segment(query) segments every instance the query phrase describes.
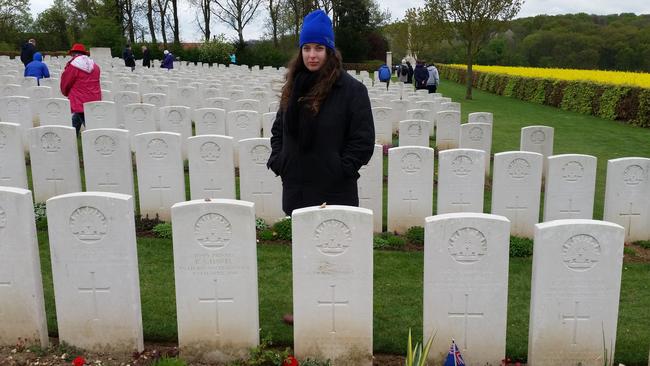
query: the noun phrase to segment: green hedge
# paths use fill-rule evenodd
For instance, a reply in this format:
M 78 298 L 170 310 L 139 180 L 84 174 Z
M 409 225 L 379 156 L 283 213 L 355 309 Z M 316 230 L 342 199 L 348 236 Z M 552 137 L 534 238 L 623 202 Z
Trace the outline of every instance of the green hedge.
M 592 115 L 607 119 L 624 121 L 633 125 L 650 128 L 650 89 L 626 86 L 604 84 L 582 81 L 568 81 L 525 77 L 491 73 L 485 73 L 473 71 L 473 87 L 493 93 L 536 103 L 557 107 L 565 110 Z M 438 67 L 441 77 L 464 85 L 467 79 L 466 70 L 439 64 Z

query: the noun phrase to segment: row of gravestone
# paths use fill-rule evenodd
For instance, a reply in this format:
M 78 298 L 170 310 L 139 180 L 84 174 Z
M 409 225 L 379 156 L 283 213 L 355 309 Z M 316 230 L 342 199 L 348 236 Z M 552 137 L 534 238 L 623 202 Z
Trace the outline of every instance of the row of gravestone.
M 47 203 L 50 250 L 59 341 L 88 350 L 128 352 L 143 349 L 140 289 L 132 197 L 110 193 L 77 193 L 53 197 Z M 246 356 L 248 349 L 259 345 L 259 312 L 254 203 L 221 199 L 181 202 L 172 207 L 174 266 L 179 347 L 183 358 L 223 362 Z M 617 224 L 588 220 L 560 220 L 535 225 L 528 348 L 528 364 L 567 364 L 600 365 L 603 352 L 614 355 L 623 253 L 624 229 Z M 292 244 L 294 347 L 296 356 L 332 360 L 334 365 L 371 365 L 373 345 L 373 289 L 372 212 L 363 208 L 335 206 L 298 209 L 292 214 Z M 430 362 L 440 362 L 445 358 L 449 340 L 455 338 L 468 365 L 499 364 L 505 357 L 508 288 L 509 220 L 497 215 L 461 213 L 426 217 L 423 284 L 423 334 L 437 334 L 429 354 Z M 39 258 L 31 193 L 21 189 L 0 187 L 0 310 L 0 344 L 13 345 L 18 338 L 46 346 L 48 341 Z
M 265 167 L 271 150 L 268 138 L 237 139 L 219 135 L 201 135 L 187 139 L 191 199 L 210 198 L 235 198 L 234 160 L 240 161 L 240 198 L 257 204 L 257 215 L 271 224 L 284 216 L 281 206 L 281 181 Z M 137 171 L 140 215 L 169 220 L 171 206 L 186 199 L 182 152 L 182 136 L 174 133 L 153 132 L 136 135 L 134 140 Z M 434 179 L 434 149 L 408 146 L 388 149 L 387 226 L 389 231 L 402 232 L 413 226 L 422 226 L 425 217 L 432 215 Z M 532 238 L 534 224 L 538 223 L 544 157 L 539 153 L 520 151 L 494 154 L 491 213 L 505 216 L 512 221 L 512 235 Z M 624 158 L 611 160 L 608 164 L 604 219 L 621 224 L 626 228 L 626 241 L 650 240 L 650 158 Z M 81 191 L 80 171 L 74 130 L 70 127 L 48 126 L 31 129 L 29 138 L 32 176 L 36 202 L 42 202 L 56 195 Z M 596 158 L 588 155 L 566 154 L 549 157 L 545 182 L 543 221 L 574 218 L 591 219 L 594 203 L 596 172 Z M 115 129 L 86 130 L 82 135 L 84 170 L 87 191 L 104 191 L 134 195 L 133 169 L 128 131 Z M 485 151 L 472 149 L 451 149 L 439 153 L 436 213 L 483 212 L 485 177 Z M 0 185 L 27 188 L 27 175 L 17 125 L 0 123 Z M 358 192 L 360 205 L 376 212 L 374 230 L 382 232 L 383 192 L 383 157 L 381 145 L 376 145 L 372 160 L 361 169 Z

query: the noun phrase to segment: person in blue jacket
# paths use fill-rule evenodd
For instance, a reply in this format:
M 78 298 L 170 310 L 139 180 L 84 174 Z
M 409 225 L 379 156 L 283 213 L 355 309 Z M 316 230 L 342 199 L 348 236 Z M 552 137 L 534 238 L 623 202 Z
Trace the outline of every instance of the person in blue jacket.
M 29 63 L 27 65 L 24 72 L 25 77 L 31 76 L 32 77 L 36 77 L 40 86 L 40 79 L 45 78 L 49 78 L 50 76 L 49 70 L 46 64 L 42 62 L 43 58 L 41 53 L 37 52 L 33 56 L 33 60 Z
M 172 53 L 167 50 L 164 50 L 164 54 L 163 59 L 161 64 L 161 68 L 172 69 L 173 69 L 173 67 L 174 57 Z

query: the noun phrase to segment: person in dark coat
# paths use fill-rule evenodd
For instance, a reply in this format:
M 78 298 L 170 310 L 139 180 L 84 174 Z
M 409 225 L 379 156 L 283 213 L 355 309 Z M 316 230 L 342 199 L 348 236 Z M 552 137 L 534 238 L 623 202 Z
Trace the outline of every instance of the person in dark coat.
M 126 67 L 131 67 L 131 70 L 134 70 L 136 65 L 135 64 L 135 58 L 130 44 L 127 44 L 123 52 L 123 58 Z
M 49 78 L 50 76 L 49 70 L 46 64 L 42 62 L 43 58 L 40 52 L 36 52 L 33 57 L 33 61 L 28 64 L 25 69 L 24 74 L 25 77 L 31 76 L 37 78 L 38 85 L 40 85 L 40 79 L 45 78 Z
M 359 169 L 369 161 L 374 151 L 375 132 L 369 97 L 366 87 L 343 70 L 341 56 L 335 48 L 331 19 L 321 10 L 316 10 L 305 17 L 300 36 L 300 51 L 290 65 L 286 77 L 286 82 L 282 90 L 281 103 L 272 128 L 271 145 L 273 149 L 266 166 L 282 178 L 283 188 L 282 204 L 285 213 L 290 216 L 294 209 L 318 205 L 322 203 L 355 206 L 359 204 L 357 183 Z
M 406 62 L 408 70 L 407 79 L 406 83 L 408 84 L 412 84 L 413 76 L 414 74 L 414 70 L 410 62 L 408 61 Z
M 429 77 L 429 73 L 425 65 L 424 61 L 418 60 L 416 64 L 416 67 L 414 71 L 415 87 L 417 89 L 427 89 L 427 81 Z
M 174 58 L 172 53 L 167 50 L 164 50 L 163 55 L 163 59 L 161 63 L 161 68 L 165 68 L 169 70 L 173 68 Z
M 151 66 L 151 59 L 150 52 L 148 48 L 148 47 L 143 45 L 142 48 L 143 57 L 142 60 L 142 66 L 145 67 L 150 68 Z
M 21 50 L 21 56 L 20 56 L 22 63 L 26 66 L 31 62 L 33 61 L 33 56 L 36 51 L 36 46 L 35 48 L 36 43 L 35 39 L 29 39 L 26 43 L 22 45 Z

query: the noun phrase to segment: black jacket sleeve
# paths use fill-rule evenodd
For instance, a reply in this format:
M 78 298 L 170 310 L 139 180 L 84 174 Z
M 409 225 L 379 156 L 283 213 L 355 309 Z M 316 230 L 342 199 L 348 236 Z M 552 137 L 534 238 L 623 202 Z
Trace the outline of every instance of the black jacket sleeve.
M 372 114 L 371 105 L 366 87 L 359 82 L 355 87 L 350 103 L 348 103 L 350 121 L 348 133 L 344 147 L 341 156 L 341 163 L 344 174 L 349 177 L 359 178 L 358 170 L 369 161 L 372 156 L 374 151 L 375 135 L 374 122 Z
M 281 174 L 279 165 L 280 161 L 279 157 L 282 150 L 283 142 L 283 113 L 280 108 L 276 113 L 276 117 L 271 130 L 272 135 L 270 139 L 271 146 L 272 150 L 271 154 L 267 163 L 267 168 L 272 170 L 277 176 Z

